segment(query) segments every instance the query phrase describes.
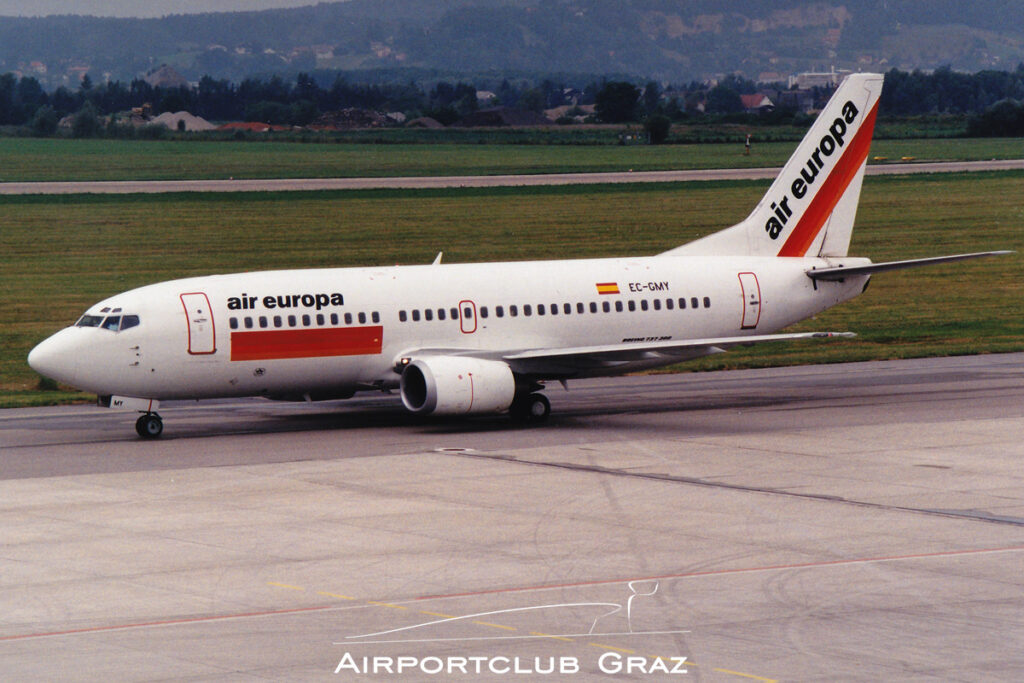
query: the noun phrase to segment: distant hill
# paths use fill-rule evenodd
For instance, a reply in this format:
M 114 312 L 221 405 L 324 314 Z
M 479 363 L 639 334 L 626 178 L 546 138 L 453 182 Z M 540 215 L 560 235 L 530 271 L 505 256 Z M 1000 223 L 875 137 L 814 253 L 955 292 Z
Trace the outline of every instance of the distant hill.
M 930 69 L 949 64 L 954 70 L 1013 69 L 1024 60 L 1024 22 L 1020 21 L 1021 0 L 821 0 L 352 0 L 284 10 L 171 16 L 158 19 L 128 19 L 64 16 L 37 18 L 0 17 L 0 70 L 34 76 L 46 85 L 72 84 L 86 71 L 93 80 L 108 78 L 129 81 L 166 63 L 193 82 L 203 75 L 239 80 L 247 75 L 334 69 L 338 70 L 412 68 L 450 73 L 553 73 L 620 74 L 678 82 L 735 72 L 750 78 L 783 78 L 796 72 L 837 67 L 857 70 Z

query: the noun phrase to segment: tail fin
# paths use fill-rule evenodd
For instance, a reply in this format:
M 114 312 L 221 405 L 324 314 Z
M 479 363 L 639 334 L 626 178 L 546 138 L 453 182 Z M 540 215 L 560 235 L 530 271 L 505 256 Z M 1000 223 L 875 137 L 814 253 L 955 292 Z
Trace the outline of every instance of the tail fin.
M 670 255 L 828 256 L 841 257 L 847 254 L 882 88 L 883 76 L 878 74 L 856 74 L 850 76 L 841 84 L 757 207 L 742 223 L 663 253 Z

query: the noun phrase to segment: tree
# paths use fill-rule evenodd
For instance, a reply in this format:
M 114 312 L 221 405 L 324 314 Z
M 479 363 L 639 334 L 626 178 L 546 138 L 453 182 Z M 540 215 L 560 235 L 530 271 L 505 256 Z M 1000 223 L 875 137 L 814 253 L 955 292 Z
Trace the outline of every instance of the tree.
M 75 138 L 81 138 L 94 137 L 99 133 L 101 126 L 95 107 L 91 102 L 86 101 L 74 118 L 72 129 L 72 133 Z
M 645 112 L 649 116 L 660 110 L 662 90 L 660 85 L 656 81 L 651 81 L 646 84 L 643 93 L 643 99 Z
M 31 127 L 34 135 L 42 137 L 51 135 L 56 132 L 59 120 L 56 111 L 50 105 L 43 105 L 36 110 L 32 120 Z
M 706 111 L 709 113 L 717 113 L 721 114 L 738 113 L 743 111 L 744 107 L 739 93 L 735 90 L 726 86 L 719 85 L 709 91 L 707 97 Z
M 667 140 L 671 127 L 671 120 L 666 116 L 662 114 L 654 114 L 646 119 L 644 126 L 645 131 L 648 135 L 651 144 L 662 144 Z
M 640 95 L 639 91 L 633 84 L 626 82 L 607 82 L 597 94 L 595 102 L 595 110 L 599 118 L 606 123 L 622 123 L 637 120 L 637 106 Z

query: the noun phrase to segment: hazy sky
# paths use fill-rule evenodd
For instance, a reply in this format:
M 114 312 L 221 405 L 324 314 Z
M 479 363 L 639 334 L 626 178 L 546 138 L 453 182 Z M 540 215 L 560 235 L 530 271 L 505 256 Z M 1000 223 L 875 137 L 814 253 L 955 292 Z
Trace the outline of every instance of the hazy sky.
M 321 0 L 30 0 L 0 0 L 0 16 L 44 16 L 54 14 L 67 14 L 128 17 L 157 17 L 169 14 L 240 11 L 313 5 Z

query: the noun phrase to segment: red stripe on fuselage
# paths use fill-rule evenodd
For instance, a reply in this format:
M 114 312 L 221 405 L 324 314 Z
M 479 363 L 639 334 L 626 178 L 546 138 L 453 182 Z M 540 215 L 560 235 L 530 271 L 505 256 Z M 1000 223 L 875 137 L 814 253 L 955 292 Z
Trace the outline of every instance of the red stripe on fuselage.
M 872 138 L 878 110 L 877 102 L 850 143 L 850 145 L 820 187 L 798 223 L 777 255 L 804 257 L 812 244 L 867 157 Z
M 380 354 L 382 350 L 382 326 L 365 326 L 361 327 L 237 331 L 231 332 L 231 361 L 237 361 L 323 357 Z

